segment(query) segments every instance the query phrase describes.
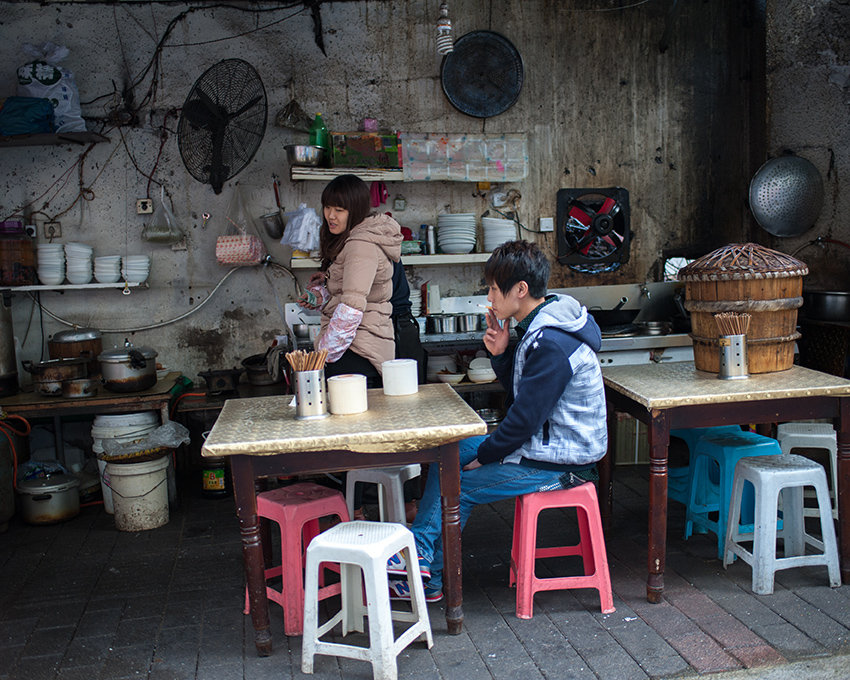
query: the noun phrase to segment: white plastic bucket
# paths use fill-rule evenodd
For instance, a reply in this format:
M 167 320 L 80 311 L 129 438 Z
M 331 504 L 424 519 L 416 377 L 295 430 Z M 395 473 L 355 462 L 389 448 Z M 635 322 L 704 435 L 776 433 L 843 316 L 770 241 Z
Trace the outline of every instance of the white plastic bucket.
M 116 528 L 123 531 L 139 531 L 153 529 L 166 524 L 169 520 L 167 477 L 168 455 L 155 460 L 136 463 L 107 463 L 105 469 L 112 492 L 112 498 Z
M 110 486 L 110 480 L 106 472 L 106 461 L 102 460 L 98 457 L 97 461 L 100 480 L 104 509 L 109 514 L 114 514 L 114 510 L 112 494 Z

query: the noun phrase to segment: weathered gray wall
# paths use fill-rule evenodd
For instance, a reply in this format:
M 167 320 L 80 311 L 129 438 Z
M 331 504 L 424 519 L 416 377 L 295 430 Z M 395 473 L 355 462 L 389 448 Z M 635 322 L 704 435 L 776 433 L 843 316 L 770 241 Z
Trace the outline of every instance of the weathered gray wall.
M 517 104 L 500 116 L 481 121 L 455 111 L 442 93 L 433 33 L 440 0 L 416 2 L 342 2 L 321 4 L 326 56 L 315 46 L 311 14 L 290 8 L 255 14 L 223 8 L 191 12 L 178 22 L 161 53 L 157 96 L 142 110 L 139 124 L 108 130 L 109 143 L 99 144 L 86 156 L 84 177 L 96 196 L 62 216 L 63 240 L 91 243 L 99 254 L 153 253 L 151 288 L 125 297 L 115 291 L 42 293 L 44 308 L 68 320 L 107 329 L 131 328 L 171 319 L 198 306 L 227 271 L 214 260 L 214 242 L 235 180 L 249 190 L 251 211 L 258 216 L 272 207 L 271 173 L 283 176 L 282 200 L 289 209 L 303 202 L 317 208 L 322 185 L 316 182 L 289 183 L 283 145 L 305 139 L 305 135 L 271 125 L 275 113 L 294 97 L 308 113 L 321 110 L 331 130 L 354 130 L 364 116 L 376 117 L 386 130 L 457 132 L 525 132 L 530 138 L 531 174 L 515 186 L 522 194 L 520 218 L 527 226 L 554 214 L 558 188 L 622 186 L 630 191 L 634 240 L 631 261 L 616 273 L 589 278 L 555 265 L 552 287 L 644 281 L 664 249 L 705 252 L 732 240 L 767 239 L 753 224 L 745 203 L 749 178 L 764 159 L 758 140 L 760 83 L 752 84 L 761 55 L 758 1 L 723 0 L 680 2 L 654 0 L 638 5 L 618 0 L 455 0 L 449 4 L 456 37 L 480 28 L 499 31 L 513 42 L 524 58 L 525 82 Z M 845 4 L 806 3 L 805 25 L 819 27 L 817 39 L 798 29 L 786 8 L 799 4 L 784 0 L 769 7 L 771 45 L 769 154 L 787 146 L 812 159 L 830 179 L 829 204 L 815 230 L 841 237 L 847 231 L 839 205 L 847 153 L 847 88 L 834 77 L 847 67 Z M 219 59 L 238 56 L 251 62 L 261 74 L 269 97 L 270 123 L 258 156 L 219 196 L 185 172 L 174 135 L 170 133 L 153 178 L 167 189 L 179 221 L 189 233 L 188 250 L 177 251 L 140 240 L 145 220 L 135 214 L 135 199 L 147 195 L 147 176 L 154 168 L 164 113 L 181 105 L 197 76 Z M 8 76 L 0 81 L 0 96 L 14 94 L 14 68 L 21 62 L 20 43 L 52 39 L 72 49 L 65 65 L 75 73 L 83 102 L 120 89 L 145 68 L 168 22 L 189 7 L 181 3 L 119 4 L 1 2 L 0 57 Z M 159 349 L 162 362 L 194 377 L 200 369 L 232 367 L 243 357 L 263 350 L 282 326 L 272 285 L 282 303 L 292 299 L 294 288 L 284 273 L 248 268 L 235 272 L 200 311 L 162 329 L 137 332 L 133 340 Z M 81 149 L 66 147 L 0 149 L 0 212 L 3 216 L 43 194 L 74 163 Z M 438 210 L 483 212 L 486 204 L 469 183 L 390 183 L 390 195 L 404 194 L 409 208 L 395 216 L 406 226 L 434 221 Z M 480 288 L 480 267 L 419 267 L 411 275 L 437 281 L 448 295 L 472 294 Z M 38 358 L 41 342 L 39 315 L 28 297 L 14 295 L 15 335 L 24 339 L 24 357 Z M 73 170 L 69 181 L 43 210 L 52 216 L 74 201 L 78 178 Z M 793 98 L 802 88 L 833 114 L 813 117 Z M 109 98 L 84 106 L 84 115 L 106 119 L 110 114 Z M 288 249 L 269 242 L 271 255 L 288 262 Z M 65 327 L 46 316 L 44 337 Z M 138 103 L 151 83 L 149 77 L 133 92 Z M 554 255 L 554 236 L 537 237 Z M 105 343 L 121 341 L 125 334 L 109 333 Z M 199 217 L 204 211 L 214 214 L 205 227 Z M 789 251 L 797 242 L 772 245 Z M 177 129 L 173 116 L 166 129 Z

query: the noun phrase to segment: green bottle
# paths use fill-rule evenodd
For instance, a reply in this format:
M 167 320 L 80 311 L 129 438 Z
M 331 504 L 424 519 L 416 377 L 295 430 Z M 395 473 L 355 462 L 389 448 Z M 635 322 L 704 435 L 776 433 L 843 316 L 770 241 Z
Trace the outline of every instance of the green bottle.
M 330 148 L 330 136 L 327 128 L 324 123 L 321 113 L 317 113 L 309 131 L 309 145 L 318 146 L 325 150 L 326 160 L 329 156 Z

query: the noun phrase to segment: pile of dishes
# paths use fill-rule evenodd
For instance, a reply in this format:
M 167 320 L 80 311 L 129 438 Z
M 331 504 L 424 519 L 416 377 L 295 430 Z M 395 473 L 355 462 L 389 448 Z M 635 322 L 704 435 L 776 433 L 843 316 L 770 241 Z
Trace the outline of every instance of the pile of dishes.
M 410 288 L 409 298 L 411 303 L 411 315 L 418 318 L 421 313 L 421 288 L 412 285 Z
M 66 265 L 64 247 L 62 244 L 47 243 L 37 244 L 37 272 L 40 282 L 44 285 L 59 285 L 63 283 L 65 279 L 65 269 Z
M 121 256 L 100 256 L 94 258 L 94 277 L 100 283 L 113 283 L 118 282 L 121 277 Z
M 92 279 L 92 261 L 93 247 L 80 243 L 66 243 L 64 247 L 66 263 L 66 272 L 67 280 L 72 284 L 88 284 Z
M 495 380 L 497 376 L 491 366 L 489 358 L 475 358 L 470 362 L 467 376 L 471 382 L 478 383 L 491 382 Z
M 482 217 L 483 243 L 485 252 L 491 252 L 504 242 L 509 241 L 516 240 L 516 225 L 514 221 L 506 219 L 486 217 Z
M 469 253 L 474 249 L 476 238 L 476 222 L 474 213 L 453 213 L 438 215 L 437 226 L 437 239 L 439 248 L 443 253 L 452 254 L 464 254 Z
M 129 283 L 141 283 L 147 280 L 150 270 L 150 257 L 146 255 L 128 255 L 123 258 L 123 266 L 121 272 L 125 280 Z
M 437 376 L 441 374 L 457 375 L 457 365 L 453 356 L 447 355 L 429 355 L 427 359 L 427 365 L 426 378 L 428 382 L 437 382 L 441 379 Z

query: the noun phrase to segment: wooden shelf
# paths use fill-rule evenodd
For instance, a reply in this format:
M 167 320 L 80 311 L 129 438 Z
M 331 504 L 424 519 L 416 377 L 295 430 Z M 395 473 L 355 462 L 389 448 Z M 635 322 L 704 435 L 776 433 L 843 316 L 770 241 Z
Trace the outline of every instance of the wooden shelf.
M 5 147 L 25 146 L 73 144 L 84 145 L 94 143 L 109 142 L 108 138 L 97 133 L 85 131 L 87 132 L 45 133 L 24 135 L 8 136 L 0 136 L 0 148 Z
M 416 265 L 421 266 L 444 265 L 473 264 L 485 263 L 491 255 L 491 253 L 472 253 L 468 254 L 448 254 L 426 255 L 402 255 L 402 261 L 405 266 L 412 266 Z M 290 265 L 290 269 L 314 269 L 318 268 L 320 263 L 318 259 L 310 258 L 291 258 Z
M 122 289 L 126 287 L 133 288 L 148 288 L 148 282 L 138 283 L 136 282 L 96 283 L 80 284 L 42 285 L 11 286 L 0 287 L 0 291 L 5 292 L 55 291 L 76 290 L 99 289 Z
M 404 174 L 402 169 L 356 168 L 344 168 L 340 167 L 328 168 L 322 168 L 302 166 L 290 166 L 290 177 L 291 181 L 307 180 L 329 181 L 342 174 L 354 174 L 364 181 L 404 181 Z

